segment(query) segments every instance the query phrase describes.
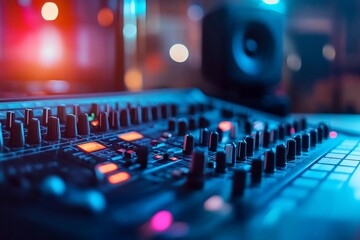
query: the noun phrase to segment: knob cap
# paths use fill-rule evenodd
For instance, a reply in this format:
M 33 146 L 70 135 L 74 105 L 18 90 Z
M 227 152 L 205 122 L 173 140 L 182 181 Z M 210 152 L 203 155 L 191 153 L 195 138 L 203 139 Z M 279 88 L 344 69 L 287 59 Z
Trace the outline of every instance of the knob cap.
M 309 151 L 310 145 L 310 133 L 307 132 L 307 133 L 302 134 L 302 151 L 306 151 L 305 152 Z
M 166 104 L 162 104 L 161 106 L 160 104 L 161 115 L 162 119 L 166 119 L 168 116 L 168 105 Z
M 141 110 L 139 106 L 135 107 L 134 107 L 130 109 L 130 120 L 131 124 L 133 124 L 137 125 L 141 123 L 140 114 L 140 112 Z
M 271 132 L 272 138 L 272 143 L 276 144 L 276 143 L 278 139 L 278 130 L 276 127 L 274 130 L 273 128 Z
M 217 151 L 218 143 L 218 139 L 219 137 L 217 132 L 211 132 L 209 142 L 209 151 L 217 152 L 215 151 Z
M 190 117 L 188 123 L 189 121 L 189 130 L 195 130 L 196 128 L 196 119 L 194 117 Z
M 10 130 L 12 126 L 14 121 L 16 120 L 15 113 L 12 111 L 8 111 L 6 114 L 6 129 L 9 130 Z
M 221 142 L 223 138 L 224 133 L 223 132 L 221 128 L 220 130 L 219 126 L 216 130 L 216 131 L 218 134 L 218 141 Z
M 61 138 L 60 129 L 60 121 L 58 117 L 53 117 L 53 116 L 49 118 L 47 133 L 47 139 L 51 141 L 59 140 Z
M 268 150 L 270 151 L 265 152 L 264 165 L 264 169 L 265 173 L 274 173 L 275 163 L 275 155 L 273 151 L 272 150 Z
M 295 160 L 296 150 L 296 141 L 292 139 L 289 139 L 287 142 L 287 160 L 290 161 Z
M 263 147 L 265 148 L 269 148 L 270 144 L 270 132 L 269 130 L 265 130 L 263 134 Z
M 95 103 L 92 103 L 90 109 L 90 115 L 98 116 L 100 112 L 100 108 L 99 104 Z
M 76 104 L 72 106 L 73 112 L 73 113 L 75 116 L 79 116 L 81 114 L 81 110 L 80 105 Z
M 180 119 L 178 122 L 178 136 L 184 136 L 186 134 L 187 130 L 187 123 L 185 119 Z
M 78 135 L 77 124 L 77 119 L 76 115 L 70 114 L 66 116 L 65 136 L 65 137 L 70 138 L 74 138 Z
M 238 123 L 236 122 L 232 122 L 230 130 L 230 138 L 232 139 L 236 139 L 238 134 L 237 135 L 238 129 Z
M 236 158 L 236 147 L 235 143 L 228 143 L 225 145 L 226 161 L 227 165 L 230 166 L 235 166 Z
M 83 113 L 79 115 L 78 126 L 78 134 L 83 135 L 89 135 L 90 133 L 90 126 L 89 122 L 88 115 L 87 113 Z
M 176 117 L 178 113 L 178 105 L 176 104 L 171 104 L 170 107 L 170 113 L 172 117 Z
M 251 134 L 252 130 L 252 124 L 253 124 L 248 118 L 245 122 L 244 127 L 245 134 Z
M 285 136 L 286 127 L 285 124 L 281 123 L 280 125 L 279 123 L 278 130 L 278 134 L 279 140 L 284 140 Z
M 254 159 L 251 164 L 251 181 L 254 185 L 255 184 L 261 183 L 263 167 L 263 161 L 260 159 Z
M 204 184 L 204 177 L 205 165 L 207 157 L 205 151 L 195 150 L 192 155 L 189 174 L 187 179 L 186 186 L 191 189 L 198 189 L 203 188 Z
M 17 120 L 16 119 L 13 123 L 13 124 L 10 131 L 10 141 L 9 143 L 11 147 L 23 147 L 25 142 L 24 137 L 24 130 L 23 123 Z
M 318 133 L 316 129 L 311 129 L 310 132 L 310 146 L 312 147 L 316 147 L 318 136 L 317 137 Z
M 324 139 L 328 139 L 329 135 L 329 133 L 330 129 L 328 125 L 324 123 L 320 123 L 320 124 L 323 128 L 323 132 L 324 136 L 323 134 Z
M 300 120 L 300 128 L 303 132 L 306 128 L 307 130 L 307 122 L 306 118 L 302 117 Z
M 120 112 L 120 126 L 123 127 L 128 127 L 130 124 L 130 116 L 129 109 L 125 108 L 127 109 L 122 109 Z
M 221 151 L 217 151 L 219 152 L 216 152 L 216 158 L 215 156 L 216 164 L 215 172 L 220 173 L 225 173 L 226 171 L 226 156 L 225 152 Z
M 149 112 L 149 107 L 145 106 L 146 107 L 142 107 L 141 110 L 141 116 L 142 122 L 145 122 L 146 123 L 150 121 Z
M 49 119 L 52 115 L 51 109 L 47 107 L 44 107 L 43 109 L 42 120 L 42 124 L 43 126 L 47 126 L 48 124 Z
M 199 145 L 202 146 L 207 146 L 209 141 L 209 130 L 206 128 L 204 128 L 200 130 Z
M 25 109 L 24 120 L 24 126 L 27 128 L 31 119 L 34 118 L 34 113 L 32 109 Z
M 296 142 L 296 155 L 299 155 L 297 156 L 301 155 L 302 144 L 302 140 L 300 135 L 296 135 L 294 138 L 294 139 Z
M 245 137 L 245 140 L 247 144 L 246 145 L 247 148 L 246 151 L 247 156 L 253 156 L 254 148 L 254 138 L 251 136 L 249 135 Z
M 300 126 L 298 125 L 300 125 L 298 121 L 294 120 L 293 123 L 293 127 L 295 132 L 298 132 L 300 130 Z
M 141 169 L 146 169 L 148 164 L 148 148 L 145 146 L 139 146 L 138 148 L 137 146 L 136 153 L 137 157 L 137 161 L 140 165 Z
M 191 134 L 187 134 L 184 136 L 183 151 L 186 154 L 191 154 L 194 148 L 194 138 Z
M 32 144 L 40 144 L 42 140 L 40 125 L 40 121 L 38 119 L 34 118 L 32 118 L 29 123 L 28 128 L 27 143 Z
M 260 131 L 256 131 L 256 133 L 254 135 L 254 148 L 255 150 L 259 150 L 260 146 Z
M 239 142 L 238 140 L 237 147 L 237 160 L 241 161 L 245 161 L 246 160 L 247 152 L 247 142 L 244 140 L 240 140 Z
M 234 198 L 243 196 L 246 185 L 246 178 L 247 172 L 243 169 L 234 169 L 233 179 L 232 188 L 232 197 Z
M 278 146 L 277 144 L 276 151 L 276 167 L 278 167 L 282 168 L 286 166 L 286 146 L 283 144 L 279 144 Z
M 168 131 L 172 131 L 171 132 L 175 131 L 176 125 L 176 119 L 172 118 L 168 120 Z
M 318 140 L 317 138 L 318 142 L 318 143 L 322 143 L 324 135 L 324 130 L 322 125 L 319 125 L 317 128 L 317 132 L 318 134 L 317 133 Z
M 159 107 L 157 106 L 152 106 L 151 109 L 151 113 L 153 121 L 157 121 L 159 118 L 159 114 L 160 116 L 159 111 Z
M 106 112 L 101 112 L 98 117 L 99 121 L 99 125 L 98 130 L 101 132 L 107 132 L 109 130 L 108 113 Z
M 66 122 L 66 118 L 67 112 L 66 114 L 66 109 L 65 105 L 59 105 L 57 108 L 57 117 L 59 118 L 60 122 L 60 123 L 64 123 Z
M 109 125 L 111 129 L 118 129 L 120 127 L 119 114 L 117 111 L 111 111 L 109 115 Z

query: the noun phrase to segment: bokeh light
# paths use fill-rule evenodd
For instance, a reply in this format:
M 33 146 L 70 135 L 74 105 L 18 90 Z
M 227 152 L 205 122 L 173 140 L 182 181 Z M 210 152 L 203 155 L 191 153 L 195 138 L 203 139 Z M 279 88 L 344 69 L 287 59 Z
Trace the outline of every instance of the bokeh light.
M 272 5 L 278 4 L 279 2 L 279 0 L 262 0 L 265 4 Z
M 114 15 L 111 9 L 107 8 L 103 8 L 99 10 L 97 17 L 98 23 L 100 26 L 107 27 L 111 25 L 113 23 L 114 19 Z
M 137 33 L 137 27 L 133 24 L 125 24 L 123 30 L 124 37 L 130 39 L 134 39 L 136 37 Z
M 172 215 L 169 211 L 163 210 L 164 211 L 160 211 L 153 216 L 150 221 L 150 225 L 152 230 L 154 231 L 161 232 L 167 230 L 171 225 L 173 220 L 173 216 Z
M 46 2 L 42 7 L 41 12 L 43 19 L 47 21 L 51 21 L 55 20 L 58 16 L 59 12 L 58 6 L 55 3 L 51 2 Z
M 188 9 L 187 12 L 189 19 L 195 22 L 199 21 L 203 18 L 204 12 L 202 7 L 198 5 L 194 4 L 195 5 L 191 5 Z
M 288 55 L 288 56 L 286 60 L 287 67 L 291 70 L 295 72 L 299 71 L 301 69 L 302 65 L 302 61 L 299 55 L 295 54 L 292 54 Z
M 142 89 L 143 83 L 143 78 L 142 74 L 140 70 L 136 68 L 131 68 L 126 72 L 124 82 L 125 80 L 125 84 L 128 90 L 133 91 L 138 91 Z
M 336 52 L 335 48 L 331 45 L 329 44 L 327 44 L 323 46 L 322 53 L 325 59 L 329 60 L 327 61 L 332 61 L 334 60 L 336 56 Z
M 185 45 L 181 44 L 175 44 L 170 48 L 169 52 L 171 59 L 175 61 L 176 62 L 181 63 L 185 62 L 188 58 L 189 57 L 189 53 L 188 49 Z

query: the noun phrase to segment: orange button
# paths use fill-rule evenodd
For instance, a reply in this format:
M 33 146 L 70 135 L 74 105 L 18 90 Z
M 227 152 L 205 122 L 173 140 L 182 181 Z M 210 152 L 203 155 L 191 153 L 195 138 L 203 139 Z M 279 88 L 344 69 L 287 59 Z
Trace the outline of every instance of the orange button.
M 134 131 L 132 132 L 130 132 L 118 135 L 119 138 L 126 141 L 134 141 L 140 139 L 144 138 L 142 137 L 144 136 L 139 133 Z
M 130 174 L 126 172 L 118 172 L 120 173 L 116 173 L 108 177 L 108 181 L 112 184 L 118 184 L 126 181 L 130 179 Z
M 99 165 L 98 164 L 97 168 L 102 174 L 106 174 L 114 171 L 118 169 L 118 166 L 116 164 L 112 163 L 107 163 Z
M 92 152 L 104 149 L 106 148 L 105 146 L 99 143 L 95 142 L 89 142 L 87 143 L 86 143 L 78 145 L 79 148 L 86 152 Z

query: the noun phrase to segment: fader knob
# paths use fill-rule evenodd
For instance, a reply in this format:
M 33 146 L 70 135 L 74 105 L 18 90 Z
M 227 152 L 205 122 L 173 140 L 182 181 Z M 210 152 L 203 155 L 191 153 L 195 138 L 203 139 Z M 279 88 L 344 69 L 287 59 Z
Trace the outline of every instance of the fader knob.
M 226 158 L 226 162 L 228 166 L 235 166 L 236 158 L 236 145 L 233 143 L 227 143 L 225 146 Z
M 60 121 L 58 117 L 53 117 L 53 116 L 49 118 L 47 133 L 47 139 L 52 141 L 59 140 L 61 138 L 60 129 Z
M 146 122 L 145 123 L 150 121 L 149 114 L 149 107 L 145 106 L 146 107 L 142 107 L 141 110 L 141 114 L 142 122 Z
M 8 111 L 6 114 L 6 129 L 9 130 L 11 129 L 12 125 L 15 120 L 15 113 L 12 111 Z
M 73 112 L 74 115 L 77 116 L 81 114 L 81 112 L 80 105 L 76 104 L 72 106 Z
M 318 132 L 317 136 L 318 138 L 317 141 L 318 139 L 318 143 L 322 143 L 324 135 L 324 132 L 322 124 L 321 126 L 320 124 L 317 128 L 317 134 Z
M 294 138 L 294 139 L 296 142 L 296 155 L 299 155 L 297 156 L 301 155 L 302 144 L 302 140 L 300 135 L 296 135 Z
M 65 123 L 66 121 L 66 114 L 67 116 L 66 110 L 66 106 L 64 105 L 59 105 L 57 108 L 57 117 L 59 118 L 60 122 L 61 123 Z
M 208 145 L 209 137 L 209 130 L 206 128 L 204 128 L 200 130 L 199 145 L 202 146 L 206 146 Z
M 172 131 L 171 132 L 175 131 L 176 125 L 176 120 L 173 118 L 172 118 L 168 120 L 168 131 Z
M 259 150 L 260 146 L 260 131 L 256 131 L 256 133 L 254 135 L 254 148 L 255 150 Z
M 189 130 L 195 130 L 196 128 L 196 119 L 194 117 L 190 117 L 188 123 L 189 121 Z
M 120 126 L 123 127 L 128 127 L 130 123 L 130 118 L 129 109 L 125 108 L 120 111 Z
M 109 114 L 109 127 L 112 129 L 118 129 L 120 127 L 119 114 L 117 111 L 111 111 Z
M 204 177 L 205 165 L 207 157 L 205 152 L 200 150 L 196 150 L 192 153 L 192 157 L 190 165 L 190 169 L 187 180 L 186 185 L 188 188 L 193 189 L 199 189 L 203 187 L 204 183 Z
M 263 134 L 263 147 L 265 148 L 269 148 L 270 144 L 270 132 L 269 130 L 265 130 Z
M 252 130 L 252 123 L 248 118 L 245 122 L 244 126 L 245 130 L 244 128 L 245 134 L 251 134 Z
M 100 112 L 100 108 L 99 104 L 95 103 L 92 103 L 90 109 L 90 114 L 96 116 L 98 116 Z
M 232 139 L 236 139 L 237 137 L 238 127 L 238 123 L 236 122 L 232 122 L 230 129 L 230 138 Z
M 279 140 L 284 140 L 285 136 L 286 126 L 283 124 L 279 124 L 278 129 L 278 134 Z
M 65 136 L 65 137 L 70 138 L 74 138 L 78 135 L 77 124 L 77 120 L 76 115 L 72 114 L 70 114 L 66 116 Z
M 130 119 L 131 123 L 137 125 L 141 123 L 140 114 L 140 107 L 138 106 L 136 107 L 134 107 L 130 109 Z
M 273 151 L 272 150 L 268 150 L 270 151 L 265 152 L 264 165 L 264 169 L 265 173 L 274 173 L 275 163 L 275 155 Z
M 210 124 L 208 119 L 204 116 L 200 116 L 199 119 L 199 128 L 205 128 L 209 127 Z
M 184 136 L 186 134 L 187 130 L 187 123 L 185 119 L 180 119 L 178 122 L 178 136 Z
M 247 142 L 244 140 L 240 140 L 239 142 L 238 140 L 237 147 L 237 160 L 241 161 L 245 161 L 246 160 L 247 152 Z
M 233 179 L 232 186 L 232 197 L 234 198 L 243 196 L 246 185 L 246 177 L 247 173 L 246 170 L 242 169 L 234 169 Z
M 221 142 L 223 138 L 224 133 L 223 132 L 221 128 L 220 130 L 219 126 L 216 130 L 216 131 L 218 134 L 218 138 L 219 142 Z
M 40 127 L 40 122 L 38 119 L 34 118 L 31 118 L 28 127 L 28 131 L 27 140 L 26 138 L 27 143 L 32 144 L 40 144 L 42 140 L 41 132 Z
M 296 150 L 296 141 L 292 139 L 289 139 L 287 142 L 287 159 L 288 161 L 295 160 Z
M 83 113 L 79 115 L 78 124 L 78 134 L 83 135 L 89 135 L 90 133 L 90 126 L 89 122 L 88 115 L 87 113 Z
M 254 159 L 251 163 L 251 181 L 253 184 L 257 184 L 261 182 L 262 177 L 263 165 L 263 161 L 260 159 Z
M 307 131 L 307 133 L 302 134 L 302 151 L 306 151 L 305 152 L 309 151 L 310 145 L 310 135 Z
M 178 113 L 178 105 L 176 104 L 171 104 L 170 107 L 170 113 L 172 117 L 176 117 Z
M 324 123 L 320 123 L 321 126 L 322 124 L 323 130 L 323 134 L 325 135 L 323 135 L 325 139 L 328 139 L 329 135 L 329 132 L 330 130 L 328 125 Z
M 141 169 L 146 169 L 148 164 L 148 148 L 145 146 L 139 146 L 138 148 L 137 146 L 136 153 L 137 157 L 137 161 L 140 165 Z
M 306 118 L 302 117 L 300 120 L 300 126 L 302 131 L 305 131 L 303 130 L 307 129 L 307 122 Z
M 166 104 L 162 104 L 161 106 L 160 104 L 161 114 L 162 119 L 166 119 L 168 116 L 168 105 Z
M 50 108 L 46 107 L 43 108 L 42 119 L 42 124 L 43 126 L 47 126 L 48 124 L 49 118 L 51 117 L 52 113 Z
M 183 148 L 183 152 L 186 154 L 191 154 L 194 148 L 194 137 L 190 134 L 186 134 L 184 137 Z
M 34 118 L 34 113 L 32 109 L 25 109 L 24 118 L 24 127 L 26 127 L 27 128 L 31 119 Z
M 225 152 L 221 151 L 217 151 L 219 152 L 216 152 L 216 158 L 215 156 L 216 164 L 215 172 L 220 173 L 225 173 L 226 171 L 226 156 Z
M 217 151 L 218 141 L 219 141 L 218 138 L 219 137 L 217 132 L 211 132 L 209 142 L 209 151 L 217 152 L 215 151 Z
M 286 146 L 283 144 L 279 144 L 278 146 L 277 144 L 276 151 L 276 167 L 280 167 L 281 168 L 286 166 Z
M 254 138 L 251 136 L 249 135 L 245 137 L 245 140 L 247 144 L 246 145 L 247 147 L 246 152 L 247 156 L 253 156 L 254 148 Z
M 317 143 L 318 135 L 317 137 L 318 133 L 316 129 L 311 129 L 310 132 L 310 145 L 311 147 L 315 147 Z
M 99 115 L 98 120 L 99 118 L 99 128 L 98 128 L 100 132 L 107 132 L 109 130 L 108 113 L 106 112 L 101 112 Z
M 299 122 L 295 120 L 293 122 L 293 127 L 295 132 L 298 132 L 300 129 Z
M 11 147 L 23 147 L 24 145 L 25 140 L 24 139 L 24 130 L 23 123 L 17 120 L 15 120 L 10 131 L 10 141 L 9 143 Z
M 157 121 L 159 118 L 159 107 L 157 106 L 152 106 L 151 109 L 151 113 L 153 121 Z

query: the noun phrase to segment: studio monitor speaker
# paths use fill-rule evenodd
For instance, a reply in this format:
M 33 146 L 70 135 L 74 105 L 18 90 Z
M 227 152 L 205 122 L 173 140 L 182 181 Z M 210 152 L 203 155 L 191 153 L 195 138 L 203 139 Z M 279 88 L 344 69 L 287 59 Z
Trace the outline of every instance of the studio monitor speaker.
M 272 7 L 263 8 L 258 5 L 230 4 L 225 4 L 210 12 L 206 15 L 203 21 L 202 52 L 202 68 L 205 78 L 226 88 L 243 87 L 253 89 L 266 89 L 275 86 L 280 82 L 282 69 L 283 37 L 285 17 L 282 12 L 276 11 Z

